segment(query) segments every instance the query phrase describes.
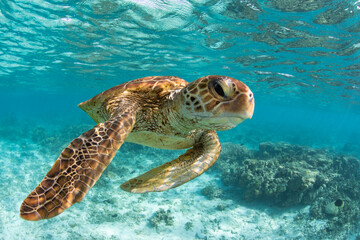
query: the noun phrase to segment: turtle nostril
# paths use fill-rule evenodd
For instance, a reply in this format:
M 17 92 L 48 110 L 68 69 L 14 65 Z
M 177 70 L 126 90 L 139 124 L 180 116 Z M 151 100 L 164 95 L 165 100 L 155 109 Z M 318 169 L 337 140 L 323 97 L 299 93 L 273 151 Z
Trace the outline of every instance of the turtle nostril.
M 249 96 L 249 101 L 253 100 L 254 97 L 252 92 L 250 92 L 248 96 Z

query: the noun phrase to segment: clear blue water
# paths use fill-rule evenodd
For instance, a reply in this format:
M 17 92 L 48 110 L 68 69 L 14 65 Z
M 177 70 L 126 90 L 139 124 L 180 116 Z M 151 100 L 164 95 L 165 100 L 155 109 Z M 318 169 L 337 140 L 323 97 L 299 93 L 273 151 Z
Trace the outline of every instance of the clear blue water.
M 315 1 L 289 0 L 243 0 L 239 1 L 197 0 L 192 1 L 180 0 L 157 1 L 137 0 L 115 1 L 111 0 L 83 1 L 51 0 L 46 1 L 2 0 L 0 5 L 0 92 L 1 114 L 0 138 L 3 148 L 3 157 L 0 161 L 1 183 L 7 182 L 2 190 L 0 200 L 7 213 L 2 219 L 3 226 L 0 230 L 0 239 L 19 239 L 19 235 L 11 235 L 10 222 L 14 222 L 34 239 L 46 238 L 45 223 L 39 225 L 26 223 L 18 217 L 18 210 L 22 200 L 37 184 L 55 160 L 62 146 L 94 124 L 90 118 L 78 108 L 77 104 L 115 85 L 144 76 L 173 75 L 192 81 L 203 76 L 213 74 L 230 76 L 245 82 L 254 92 L 256 103 L 254 117 L 232 130 L 219 133 L 222 142 L 238 143 L 255 150 L 262 141 L 283 142 L 325 149 L 360 157 L 360 1 L 320 0 Z M 31 157 L 21 157 L 21 147 L 25 144 L 32 145 L 29 134 L 34 127 L 41 127 L 49 130 L 49 135 L 66 130 L 70 126 L 84 126 L 70 133 L 63 142 L 53 143 L 60 149 L 51 153 L 45 153 L 39 163 Z M 72 233 L 80 239 L 85 236 L 78 228 L 72 228 Z M 169 229 L 166 236 L 176 240 L 179 233 Z M 83 206 L 83 212 L 76 212 L 76 216 L 81 218 L 90 217 Z M 63 223 L 68 223 L 72 213 L 59 217 Z M 11 168 L 19 166 L 22 171 L 12 171 Z M 114 232 L 113 239 L 126 239 L 120 237 Z M 96 227 L 98 223 L 89 221 L 90 226 Z M 53 237 L 61 237 L 61 233 L 52 233 Z M 56 227 L 56 221 L 50 220 L 51 226 Z M 170 196 L 166 194 L 159 197 L 163 199 Z M 100 187 L 90 191 L 99 191 Z M 19 186 L 26 179 L 26 184 Z

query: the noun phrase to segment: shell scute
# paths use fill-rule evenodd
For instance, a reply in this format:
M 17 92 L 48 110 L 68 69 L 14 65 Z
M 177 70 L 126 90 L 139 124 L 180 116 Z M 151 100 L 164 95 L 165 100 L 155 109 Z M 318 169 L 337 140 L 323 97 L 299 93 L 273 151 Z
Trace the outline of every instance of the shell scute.
M 123 100 L 125 103 L 128 101 L 127 97 L 132 95 L 132 100 L 138 100 L 135 98 L 140 96 L 144 97 L 155 98 L 160 98 L 170 92 L 180 89 L 184 87 L 188 84 L 185 80 L 175 76 L 155 76 L 151 77 L 146 77 L 133 80 L 116 86 L 109 89 L 78 105 L 81 109 L 88 113 L 96 122 L 102 122 L 106 120 L 112 113 L 112 112 L 109 113 L 107 108 L 109 104 Z

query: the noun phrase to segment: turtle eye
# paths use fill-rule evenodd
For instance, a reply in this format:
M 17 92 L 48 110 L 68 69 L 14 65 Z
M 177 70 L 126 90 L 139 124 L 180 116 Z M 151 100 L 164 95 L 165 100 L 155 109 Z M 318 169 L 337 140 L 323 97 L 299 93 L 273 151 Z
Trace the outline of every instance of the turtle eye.
M 215 82 L 213 87 L 214 87 L 215 92 L 219 95 L 224 98 L 226 98 L 226 96 L 222 87 L 219 83 Z
M 214 95 L 219 97 L 222 99 L 227 99 L 233 96 L 234 90 L 230 82 L 226 79 L 219 78 L 221 79 L 216 79 L 209 85 L 211 85 L 211 89 Z

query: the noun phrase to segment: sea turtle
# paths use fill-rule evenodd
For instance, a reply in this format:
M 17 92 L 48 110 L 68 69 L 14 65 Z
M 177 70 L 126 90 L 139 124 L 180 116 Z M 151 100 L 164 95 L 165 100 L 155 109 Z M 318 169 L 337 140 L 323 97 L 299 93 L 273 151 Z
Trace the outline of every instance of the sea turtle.
M 23 202 L 20 209 L 20 216 L 27 220 L 38 220 L 51 218 L 61 213 L 75 203 L 80 202 L 88 191 L 97 181 L 124 141 L 165 149 L 190 149 L 175 159 L 151 170 L 122 184 L 121 189 L 133 193 L 142 193 L 156 191 L 164 191 L 181 185 L 200 175 L 212 166 L 219 156 L 221 147 L 216 130 L 227 130 L 233 128 L 244 120 L 252 117 L 254 109 L 254 96 L 250 89 L 242 82 L 230 77 L 214 75 L 209 75 L 189 83 L 182 79 L 174 76 L 158 76 L 141 78 L 121 84 L 103 92 L 79 105 L 98 125 L 76 138 L 63 150 L 53 166 L 40 183 Z

